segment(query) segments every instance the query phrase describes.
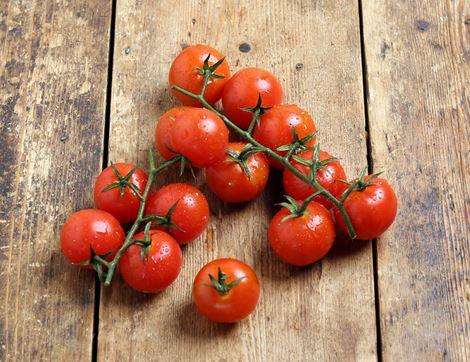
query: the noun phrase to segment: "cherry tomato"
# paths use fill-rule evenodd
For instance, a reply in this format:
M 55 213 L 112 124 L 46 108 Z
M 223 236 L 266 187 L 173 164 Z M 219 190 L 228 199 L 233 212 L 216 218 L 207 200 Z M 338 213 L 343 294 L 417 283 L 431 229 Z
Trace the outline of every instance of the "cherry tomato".
M 209 207 L 206 199 L 200 190 L 190 185 L 182 183 L 174 183 L 166 186 L 158 190 L 148 201 L 146 208 L 146 215 L 155 215 L 166 216 L 174 204 L 177 204 L 170 218 L 172 222 L 177 228 L 166 225 L 166 230 L 177 240 L 179 244 L 186 244 L 192 241 L 202 234 L 208 224 L 209 216 Z
M 353 191 L 347 198 L 344 203 L 344 207 L 357 234 L 357 239 L 362 240 L 370 240 L 378 237 L 386 231 L 393 222 L 396 216 L 397 210 L 397 199 L 394 190 L 386 180 L 381 178 L 376 178 L 367 186 L 361 190 Z M 337 224 L 344 233 L 347 234 L 347 227 L 341 214 L 337 208 L 334 208 L 334 213 Z M 366 175 L 365 182 L 371 177 Z
M 328 252 L 334 243 L 335 235 L 335 226 L 332 218 L 328 210 L 321 205 L 315 202 L 310 202 L 304 214 L 298 217 L 294 217 L 283 221 L 286 216 L 290 215 L 290 211 L 283 207 L 273 218 L 269 227 L 268 234 L 269 243 L 279 258 L 289 264 L 297 266 L 303 266 L 311 264 L 323 258 Z
M 125 238 L 124 232 L 118 220 L 112 215 L 106 211 L 94 209 L 85 209 L 72 214 L 66 221 L 63 226 L 61 232 L 61 247 L 63 255 L 73 264 L 83 263 L 91 259 L 91 247 L 95 254 L 101 256 L 111 253 L 105 260 L 111 261 L 115 254 L 122 245 Z
M 225 115 L 233 122 L 243 129 L 248 129 L 253 117 L 252 113 L 243 110 L 242 108 L 251 108 L 256 107 L 259 96 L 262 97 L 262 107 L 271 107 L 281 103 L 283 94 L 281 84 L 273 74 L 266 70 L 258 68 L 247 68 L 239 71 L 228 81 L 224 89 L 222 100 Z
M 213 65 L 224 56 L 216 50 L 206 45 L 194 45 L 185 49 L 176 57 L 171 66 L 169 74 L 169 82 L 170 86 L 176 85 L 195 94 L 199 94 L 202 89 L 204 77 L 196 68 L 202 69 L 206 58 L 210 53 L 209 65 Z M 225 59 L 214 72 L 216 74 L 224 77 L 222 78 L 210 78 L 205 91 L 204 97 L 208 103 L 213 104 L 221 98 L 223 89 L 230 77 L 230 71 L 228 63 Z M 198 101 L 173 89 L 172 91 L 180 102 L 186 105 L 193 106 L 201 106 Z
M 238 162 L 244 162 L 249 172 L 249 177 L 240 164 L 235 161 L 228 160 L 231 155 L 228 153 L 226 159 L 206 169 L 206 177 L 209 188 L 220 198 L 226 202 L 245 202 L 254 199 L 262 193 L 266 185 L 269 175 L 269 164 L 267 159 L 263 153 L 258 152 L 249 156 L 245 161 Z M 228 149 L 239 155 L 247 144 L 241 143 L 229 143 Z
M 173 125 L 177 116 L 185 112 L 192 110 L 192 107 L 180 106 L 181 107 L 176 107 L 169 110 L 161 116 L 157 123 L 155 131 L 155 142 L 158 150 L 161 156 L 165 159 L 169 159 L 177 155 L 169 150 L 174 148 L 171 144 L 171 134 Z
M 319 184 L 332 194 L 333 196 L 338 197 L 342 192 L 345 184 L 338 180 L 345 180 L 346 176 L 344 170 L 339 162 L 340 161 L 331 161 L 323 165 L 316 173 L 316 178 Z M 287 194 L 297 200 L 303 200 L 312 194 L 317 190 L 313 187 L 308 185 L 289 170 L 285 168 L 283 175 L 283 182 L 284 188 Z M 298 171 L 307 176 L 311 168 L 294 160 L 292 160 L 292 164 Z M 327 208 L 331 208 L 333 205 L 325 196 L 317 196 L 314 200 Z M 313 160 L 313 150 L 307 150 L 298 154 L 298 156 L 309 161 Z M 324 151 L 319 151 L 319 161 L 321 162 L 333 158 L 330 154 Z
M 255 126 L 254 133 L 254 138 L 263 145 L 275 151 L 278 147 L 292 143 L 294 139 L 293 136 L 292 127 L 294 128 L 300 140 L 301 139 L 316 131 L 316 127 L 312 119 L 308 113 L 295 105 L 276 105 L 259 118 L 261 118 L 259 126 Z M 270 159 L 271 166 L 282 170 L 283 166 L 277 161 Z M 313 146 L 315 143 L 315 136 L 306 143 L 306 146 Z M 279 151 L 278 154 L 285 155 L 287 151 Z
M 142 255 L 142 246 L 137 244 L 131 245 L 122 256 L 119 262 L 119 269 L 122 276 L 126 283 L 136 290 L 145 293 L 156 293 L 162 291 L 172 284 L 179 274 L 181 269 L 183 259 L 181 250 L 175 239 L 165 232 L 154 230 L 149 230 L 151 243 L 149 247 L 147 255 Z M 133 237 L 137 240 L 144 240 L 145 236 L 143 231 Z
M 225 258 L 215 260 L 205 265 L 198 273 L 195 278 L 193 285 L 193 298 L 196 305 L 200 312 L 208 318 L 213 321 L 221 323 L 235 323 L 247 317 L 255 308 L 259 299 L 260 289 L 259 281 L 253 269 L 246 264 L 236 259 Z
M 127 181 L 135 185 L 141 195 L 144 191 L 148 180 L 148 175 L 140 168 L 136 168 L 132 174 L 128 175 L 136 166 L 130 163 L 117 163 L 108 167 L 101 172 L 96 181 L 94 187 L 94 203 L 97 208 L 111 213 L 120 223 L 124 224 L 134 221 L 137 217 L 140 205 L 140 198 L 130 187 L 123 184 L 119 186 L 106 190 L 104 190 L 119 181 L 116 172 L 124 178 L 127 176 Z
M 171 133 L 171 144 L 174 150 L 187 158 L 193 166 L 204 168 L 208 167 L 220 161 L 225 157 L 225 153 L 228 143 L 228 138 L 229 132 L 223 121 L 213 112 L 207 109 L 193 108 L 177 116 L 173 125 Z

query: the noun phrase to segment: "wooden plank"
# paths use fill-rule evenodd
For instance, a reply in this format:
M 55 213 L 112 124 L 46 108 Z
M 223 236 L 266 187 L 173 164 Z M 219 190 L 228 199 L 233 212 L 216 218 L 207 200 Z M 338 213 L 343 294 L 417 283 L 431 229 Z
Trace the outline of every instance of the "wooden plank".
M 95 280 L 94 274 L 69 267 L 60 252 L 59 230 L 67 215 L 78 209 L 91 206 L 90 189 L 94 175 L 101 169 L 110 17 L 110 3 L 102 1 L 48 1 L 1 1 L 0 8 L 0 65 L 0 270 L 0 360 L 85 360 L 91 358 L 91 350 Z
M 365 43 L 369 90 L 369 113 L 374 171 L 385 170 L 399 197 L 399 213 L 393 229 L 378 241 L 378 266 L 380 313 L 384 360 L 392 361 L 413 359 L 421 361 L 442 360 L 469 361 L 470 357 L 470 229 L 469 221 L 470 189 L 469 175 L 470 153 L 469 141 L 470 121 L 468 90 L 470 75 L 469 1 L 416 1 L 397 2 L 392 0 L 380 3 L 366 0 L 363 4 Z
M 101 301 L 98 360 L 153 358 L 163 360 L 256 360 L 345 359 L 376 360 L 376 345 L 371 246 L 367 244 L 349 255 L 335 255 L 310 268 L 302 269 L 289 268 L 277 259 L 267 244 L 267 226 L 274 209 L 272 205 L 279 200 L 282 193 L 279 174 L 275 175 L 265 196 L 245 206 L 227 206 L 216 200 L 203 184 L 203 174 L 196 181 L 208 196 L 213 212 L 212 220 L 205 235 L 184 249 L 185 264 L 182 274 L 173 286 L 163 294 L 152 296 L 138 294 L 119 282 L 104 291 Z M 208 43 L 227 55 L 233 71 L 249 65 L 265 67 L 278 75 L 286 91 L 286 102 L 294 102 L 309 110 L 316 119 L 321 131 L 320 138 L 326 149 L 343 157 L 348 173 L 355 174 L 366 161 L 358 8 L 352 1 L 240 1 L 127 1 L 118 1 L 117 12 L 112 100 L 112 115 L 110 145 L 110 160 L 138 161 L 146 165 L 146 150 L 152 146 L 155 121 L 163 112 L 176 104 L 168 89 L 167 78 L 171 62 L 186 44 Z M 255 268 L 261 278 L 263 293 L 258 309 L 248 320 L 232 327 L 212 324 L 199 315 L 192 305 L 190 291 L 193 278 L 204 263 L 221 256 L 231 256 L 243 259 Z M 179 180 L 175 175 L 168 173 L 159 177 L 159 184 Z

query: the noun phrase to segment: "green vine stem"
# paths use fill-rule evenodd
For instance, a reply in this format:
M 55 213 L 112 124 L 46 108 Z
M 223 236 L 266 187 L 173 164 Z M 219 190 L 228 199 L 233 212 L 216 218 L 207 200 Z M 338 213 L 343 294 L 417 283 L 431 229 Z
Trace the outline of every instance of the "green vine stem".
M 339 210 L 347 226 L 349 235 L 353 240 L 356 236 L 356 233 L 348 215 L 343 206 L 343 202 L 334 197 L 331 193 L 319 184 L 314 171 L 312 179 L 310 179 L 295 168 L 289 161 L 289 157 L 284 157 L 267 147 L 266 147 L 254 139 L 249 131 L 244 130 L 239 127 L 223 114 L 206 101 L 204 97 L 205 87 L 202 90 L 200 94 L 195 94 L 177 86 L 172 86 L 173 89 L 193 98 L 201 103 L 206 108 L 217 114 L 228 126 L 240 135 L 247 141 L 272 158 L 278 161 L 286 168 L 293 173 L 300 179 L 316 189 L 319 193 L 324 196 L 334 204 Z M 204 75 L 208 80 L 210 77 L 210 72 L 206 72 Z
M 109 286 L 115 273 L 117 267 L 120 259 L 126 250 L 137 241 L 132 238 L 139 228 L 142 222 L 146 221 L 144 215 L 146 202 L 154 180 L 157 173 L 180 161 L 182 157 L 177 156 L 167 161 L 156 167 L 152 150 L 149 150 L 148 156 L 149 158 L 149 177 L 143 194 L 142 195 L 141 202 L 137 218 L 134 222 L 131 228 L 127 234 L 124 242 L 120 249 L 117 252 L 112 261 L 108 262 L 97 260 L 107 267 L 106 276 L 104 283 L 105 286 Z

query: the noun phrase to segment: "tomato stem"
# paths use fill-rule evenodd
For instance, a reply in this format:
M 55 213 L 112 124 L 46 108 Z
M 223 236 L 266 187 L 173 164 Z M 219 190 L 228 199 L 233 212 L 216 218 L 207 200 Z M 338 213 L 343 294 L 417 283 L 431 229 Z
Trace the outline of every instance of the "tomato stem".
M 106 276 L 104 283 L 105 286 L 109 286 L 115 273 L 117 267 L 120 259 L 126 250 L 132 245 L 138 241 L 133 239 L 134 235 L 139 228 L 142 222 L 148 221 L 144 215 L 146 202 L 155 177 L 157 173 L 180 161 L 182 157 L 177 156 L 161 164 L 157 167 L 155 166 L 155 162 L 152 150 L 149 150 L 148 154 L 149 160 L 149 177 L 143 194 L 142 195 L 141 203 L 137 217 L 128 233 L 127 232 L 126 238 L 123 244 L 116 254 L 112 261 L 108 262 Z
M 339 210 L 347 226 L 349 236 L 353 239 L 356 237 L 356 233 L 348 215 L 344 208 L 343 204 L 344 200 L 339 200 L 331 194 L 331 193 L 318 183 L 316 179 L 316 172 L 312 172 L 314 177 L 310 178 L 299 171 L 290 163 L 288 158 L 282 156 L 269 148 L 264 146 L 252 137 L 251 132 L 243 130 L 234 123 L 222 113 L 207 102 L 204 97 L 204 93 L 195 94 L 177 86 L 172 86 L 173 89 L 197 100 L 206 108 L 217 114 L 225 123 L 229 127 L 244 138 L 247 141 L 256 147 L 270 157 L 281 163 L 284 167 L 296 175 L 300 179 L 309 185 L 314 187 L 318 192 L 332 202 Z M 205 77 L 209 77 L 206 72 Z

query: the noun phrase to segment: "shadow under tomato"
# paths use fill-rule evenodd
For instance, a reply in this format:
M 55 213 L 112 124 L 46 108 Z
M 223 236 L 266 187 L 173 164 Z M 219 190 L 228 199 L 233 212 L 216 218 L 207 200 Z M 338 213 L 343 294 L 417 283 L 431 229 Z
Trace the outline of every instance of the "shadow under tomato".
M 153 303 L 157 303 L 162 296 L 165 290 L 159 293 L 143 293 L 133 289 L 128 285 L 124 281 L 119 275 L 116 275 L 110 287 L 106 287 L 102 286 L 101 291 L 101 298 L 102 302 L 105 306 L 108 304 L 114 305 L 118 304 L 130 308 L 141 308 L 147 305 L 150 307 Z
M 192 301 L 187 301 L 181 305 L 179 312 L 179 330 L 186 334 L 198 339 L 205 339 L 209 337 L 219 336 L 228 337 L 235 332 L 238 327 L 238 323 L 217 323 L 208 319 L 199 312 Z
M 272 249 L 266 240 L 265 244 L 257 250 L 255 257 L 257 261 L 256 264 L 261 266 L 263 277 L 278 281 L 298 278 L 303 278 L 312 276 L 316 274 L 321 278 L 322 268 L 321 261 L 302 267 L 289 265 L 281 260 Z
M 201 186 L 201 190 L 206 197 L 209 205 L 211 216 L 217 219 L 219 219 L 225 215 L 229 215 L 244 211 L 248 208 L 252 207 L 253 200 L 245 202 L 235 203 L 228 203 L 223 201 L 216 195 L 211 191 L 207 185 Z
M 282 171 L 273 169 L 271 168 L 270 172 L 270 176 L 265 190 L 266 196 L 265 200 L 266 202 L 266 208 L 269 210 L 271 218 L 279 211 L 280 207 L 276 205 L 286 200 L 284 199 L 285 192 L 282 183 L 282 175 L 283 177 Z
M 39 264 L 42 265 L 42 269 L 38 270 L 37 281 L 45 290 L 52 290 L 58 287 L 64 296 L 56 303 L 60 303 L 64 300 L 68 300 L 78 305 L 83 306 L 88 308 L 94 304 L 95 294 L 96 274 L 94 270 L 81 268 L 77 265 L 73 265 L 63 256 L 59 250 L 53 250 L 48 260 L 43 263 L 38 261 Z M 47 309 L 47 298 L 39 298 L 40 313 Z
M 344 256 L 358 253 L 362 251 L 369 245 L 370 245 L 371 241 L 367 240 L 353 240 L 348 236 L 341 232 L 342 231 L 337 230 L 337 234 L 333 246 L 330 251 L 328 255 L 331 257 Z

